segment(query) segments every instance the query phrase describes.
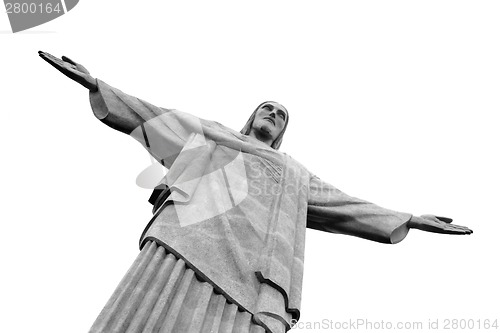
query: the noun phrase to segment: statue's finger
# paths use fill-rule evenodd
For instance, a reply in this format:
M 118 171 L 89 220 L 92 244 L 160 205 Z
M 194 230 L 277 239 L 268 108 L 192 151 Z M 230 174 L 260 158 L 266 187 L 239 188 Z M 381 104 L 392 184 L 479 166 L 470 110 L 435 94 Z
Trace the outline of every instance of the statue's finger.
M 64 67 L 64 62 L 63 62 L 59 59 L 56 58 L 56 59 L 49 58 L 50 62 L 55 66 L 60 67 Z
M 61 60 L 57 58 L 53 58 L 40 54 L 40 57 L 46 61 L 52 66 L 62 73 L 68 76 L 71 73 L 76 73 L 79 72 L 75 69 L 70 67 L 70 66 L 74 66 Z
M 451 230 L 459 230 L 464 231 L 462 230 L 467 230 L 468 228 L 460 226 L 452 225 L 448 225 L 447 228 Z
M 63 65 L 62 67 L 59 63 L 53 61 L 53 60 L 45 58 L 42 58 L 45 60 L 51 65 L 60 71 L 64 70 L 63 69 Z
M 465 226 L 463 230 L 468 234 L 472 234 L 473 232 L 474 231 L 466 227 Z
M 460 232 L 460 233 L 467 234 L 472 234 L 473 232 L 472 230 L 467 227 L 463 226 L 453 226 L 455 227 L 451 230 L 456 230 Z M 450 226 L 452 226 L 451 224 Z
M 64 63 L 61 59 L 50 54 L 47 54 L 47 57 L 53 61 L 57 63 L 62 64 Z
M 39 56 L 43 59 L 52 64 L 57 64 L 62 65 L 63 63 L 60 59 L 51 55 L 47 53 L 39 53 Z
M 454 234 L 465 235 L 470 234 L 470 231 L 469 230 L 457 229 L 451 229 L 451 232 Z
M 39 56 L 44 60 L 51 64 L 54 64 L 55 62 L 54 60 L 45 54 L 44 53 L 40 53 Z
M 51 54 L 47 52 L 42 52 L 44 51 L 40 52 L 39 53 L 39 54 L 49 58 L 56 59 L 58 58 L 56 57 Z
M 436 218 L 446 223 L 452 223 L 453 219 L 446 217 L 436 216 Z
M 459 229 L 470 230 L 467 226 L 455 225 L 449 225 Z
M 62 58 L 62 60 L 70 63 L 76 66 L 78 64 L 75 62 L 71 59 L 70 58 L 63 55 Z
M 450 224 L 446 224 L 441 226 L 443 230 L 444 230 L 451 233 L 461 233 L 465 232 L 465 228 L 463 228 L 463 227 Z

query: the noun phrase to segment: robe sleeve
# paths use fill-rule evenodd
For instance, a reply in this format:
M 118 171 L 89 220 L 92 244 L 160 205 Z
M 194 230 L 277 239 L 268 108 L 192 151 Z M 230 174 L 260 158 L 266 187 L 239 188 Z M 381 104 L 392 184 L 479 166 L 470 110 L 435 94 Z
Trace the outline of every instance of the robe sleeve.
M 411 214 L 403 213 L 383 208 L 369 202 L 347 195 L 328 183 L 324 182 L 316 176 L 312 176 L 310 182 L 308 202 L 307 223 L 308 227 L 322 231 L 345 234 L 359 237 L 374 241 L 385 243 L 397 243 L 404 239 L 409 231 L 408 222 L 411 218 Z
M 190 135 L 194 132 L 201 132 L 201 124 L 200 119 L 185 113 L 175 110 L 160 108 L 138 98 L 128 95 L 121 91 L 110 86 L 101 80 L 97 80 L 98 84 L 98 91 L 90 93 L 90 102 L 95 116 L 105 124 L 117 130 L 130 135 L 140 142 L 149 152 L 152 156 L 166 167 L 169 168 L 184 146 Z

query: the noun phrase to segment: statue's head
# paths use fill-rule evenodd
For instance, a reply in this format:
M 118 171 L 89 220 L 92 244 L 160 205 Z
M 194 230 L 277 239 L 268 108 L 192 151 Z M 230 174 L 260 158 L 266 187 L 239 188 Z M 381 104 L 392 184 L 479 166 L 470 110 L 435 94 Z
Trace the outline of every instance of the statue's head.
M 270 142 L 270 146 L 275 149 L 279 149 L 288 123 L 289 117 L 288 112 L 284 106 L 276 102 L 271 101 L 267 101 L 260 104 L 254 111 L 244 127 L 240 132 L 245 135 L 255 134 L 256 138 L 264 139 L 260 141 Z

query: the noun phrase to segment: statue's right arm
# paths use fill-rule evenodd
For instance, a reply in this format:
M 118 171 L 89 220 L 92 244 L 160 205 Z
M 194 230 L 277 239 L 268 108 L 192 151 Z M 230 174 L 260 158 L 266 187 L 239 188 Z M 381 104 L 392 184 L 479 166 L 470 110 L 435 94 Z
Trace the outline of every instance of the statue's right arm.
M 39 51 L 39 56 L 66 76 L 79 83 L 88 89 L 90 94 L 90 102 L 95 116 L 107 125 L 119 131 L 130 135 L 140 142 L 150 153 L 157 160 L 168 168 L 184 146 L 190 134 L 199 128 L 199 119 L 177 111 L 161 108 L 127 94 L 91 76 L 88 70 L 83 66 L 64 56 L 60 59 L 45 52 Z
M 193 132 L 201 132 L 200 119 L 178 111 L 161 108 L 119 90 L 98 79 L 96 91 L 89 94 L 91 106 L 95 116 L 104 123 L 112 128 L 131 136 L 142 144 L 154 158 L 166 167 L 169 168 L 180 152 Z

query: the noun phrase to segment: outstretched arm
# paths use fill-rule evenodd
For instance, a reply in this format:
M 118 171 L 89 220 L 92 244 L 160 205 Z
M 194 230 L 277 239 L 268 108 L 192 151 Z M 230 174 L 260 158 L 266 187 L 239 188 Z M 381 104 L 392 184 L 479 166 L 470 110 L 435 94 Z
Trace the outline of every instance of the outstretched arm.
M 396 243 L 405 238 L 410 228 L 418 229 L 431 232 L 450 234 L 469 234 L 473 231 L 465 227 L 450 224 L 451 219 L 429 215 L 424 215 L 420 217 L 383 208 L 372 203 L 348 195 L 329 184 L 314 176 L 310 180 L 308 212 L 308 227 L 315 229 L 329 232 L 346 234 L 385 243 Z
M 317 177 L 311 177 L 309 185 L 308 215 L 307 227 L 328 232 L 346 234 L 371 240 L 384 243 L 397 243 L 406 237 L 409 230 L 409 222 L 412 217 L 411 214 L 403 213 L 383 208 L 372 203 L 361 199 L 349 196 L 333 186 L 323 181 Z
M 129 95 L 91 76 L 88 70 L 83 66 L 64 56 L 60 59 L 46 52 L 39 51 L 39 56 L 65 75 L 90 90 L 90 102 L 95 116 L 107 125 L 117 130 L 130 135 L 140 142 L 150 153 L 157 160 L 168 169 L 180 152 L 191 135 L 195 133 L 202 133 L 201 119 L 179 111 L 161 108 L 135 97 Z

